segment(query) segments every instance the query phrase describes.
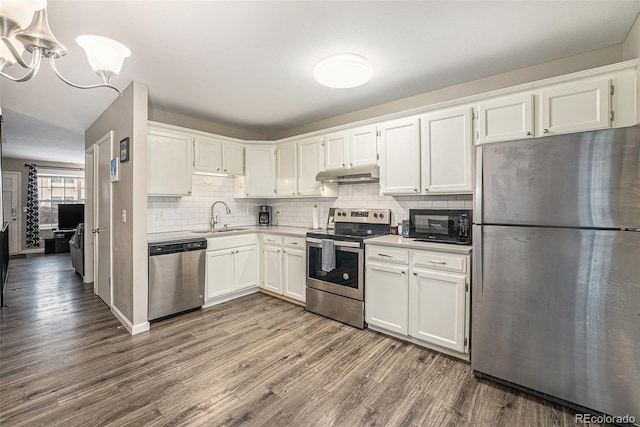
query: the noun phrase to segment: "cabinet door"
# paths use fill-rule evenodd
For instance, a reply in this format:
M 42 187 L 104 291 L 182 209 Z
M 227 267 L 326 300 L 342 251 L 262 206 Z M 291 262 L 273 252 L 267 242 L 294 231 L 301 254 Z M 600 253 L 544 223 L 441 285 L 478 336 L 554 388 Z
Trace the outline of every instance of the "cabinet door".
M 380 139 L 381 152 L 380 167 L 380 189 L 382 194 L 418 194 L 420 187 L 420 135 L 418 118 L 408 118 L 382 124 L 380 128 L 381 132 Z
M 234 290 L 242 289 L 258 285 L 258 258 L 257 245 L 253 245 L 236 248 L 234 251 L 233 267 L 234 273 Z
M 472 191 L 471 168 L 471 158 L 472 142 L 471 138 L 472 126 L 472 111 L 470 107 L 465 107 L 426 114 L 421 117 L 421 157 L 422 189 L 425 194 L 438 193 L 463 193 Z
M 150 127 L 147 134 L 148 160 L 148 195 L 170 195 L 179 196 L 191 194 L 191 186 L 193 166 L 192 153 L 192 137 L 186 134 L 154 129 Z
M 325 136 L 323 140 L 325 158 L 324 163 L 324 169 L 341 169 L 349 167 L 348 150 L 348 132 L 337 132 Z
M 478 104 L 478 125 L 475 143 L 480 144 L 492 142 L 503 141 L 533 137 L 533 96 L 530 92 L 483 101 Z
M 324 162 L 321 143 L 319 138 L 312 138 L 297 142 L 298 162 L 298 194 L 304 196 L 322 196 L 322 182 L 316 181 L 316 176 L 321 169 Z
M 365 316 L 367 323 L 404 335 L 408 335 L 408 306 L 409 302 L 408 295 L 409 291 L 408 266 L 400 266 L 391 264 L 371 262 L 366 263 L 365 308 Z
M 264 246 L 262 252 L 263 272 L 262 287 L 267 290 L 280 294 L 282 294 L 282 256 L 281 247 L 271 246 Z
M 212 138 L 197 136 L 194 139 L 195 154 L 194 152 L 194 170 L 199 172 L 222 173 L 222 149 L 223 141 Z
M 246 147 L 245 152 L 246 163 L 245 180 L 245 186 L 244 190 L 247 197 L 274 197 L 276 192 L 275 161 L 275 148 L 272 146 L 258 147 Z
M 306 252 L 303 250 L 285 248 L 283 251 L 283 294 L 288 297 L 304 302 L 305 302 L 306 278 Z
M 376 134 L 377 130 L 376 125 L 357 128 L 350 130 L 350 148 L 349 167 L 370 166 L 377 164 L 377 138 Z
M 208 251 L 206 265 L 206 291 L 208 299 L 227 294 L 233 291 L 233 263 L 234 249 L 221 249 L 223 250 Z
M 232 175 L 244 175 L 244 148 L 241 144 L 230 142 L 224 142 L 222 154 L 223 162 L 223 172 Z
M 296 145 L 295 141 L 290 143 L 276 145 L 276 194 L 280 197 L 289 197 L 297 195 L 296 164 Z
M 414 268 L 410 288 L 410 327 L 409 334 L 414 338 L 460 352 L 464 352 L 465 320 L 466 313 L 465 308 L 465 277 L 457 274 L 433 271 Z
M 540 90 L 540 116 L 538 123 L 537 136 L 585 131 L 610 127 L 610 118 L 609 114 L 610 108 L 610 81 L 604 78 L 560 84 Z

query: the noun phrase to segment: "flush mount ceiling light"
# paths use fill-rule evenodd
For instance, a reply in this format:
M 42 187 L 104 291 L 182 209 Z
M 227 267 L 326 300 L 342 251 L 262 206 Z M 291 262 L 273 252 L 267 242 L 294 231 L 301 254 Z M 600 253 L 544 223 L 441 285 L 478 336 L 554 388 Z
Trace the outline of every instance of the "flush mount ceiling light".
M 361 56 L 354 54 L 343 53 L 330 56 L 320 62 L 315 66 L 313 74 L 316 81 L 325 86 L 332 88 L 350 88 L 359 86 L 369 81 L 373 75 L 373 70 L 372 66 L 366 59 Z
M 62 77 L 56 67 L 55 60 L 65 55 L 67 51 L 57 40 L 50 29 L 47 17 L 47 0 L 2 0 L 0 7 L 0 75 L 15 82 L 22 82 L 30 80 L 38 73 L 42 58 L 48 58 L 52 68 L 57 76 L 68 85 L 82 89 L 88 89 L 100 87 L 107 87 L 115 90 L 120 94 L 119 90 L 110 84 L 111 79 L 120 72 L 124 59 L 132 54 L 127 47 L 116 41 L 104 37 L 89 35 L 78 36 L 76 41 L 85 51 L 90 65 L 102 80 L 102 84 L 84 86 L 75 84 Z M 13 77 L 4 71 L 16 63 L 28 71 L 21 77 Z M 25 51 L 31 53 L 30 61 L 25 61 L 22 56 Z

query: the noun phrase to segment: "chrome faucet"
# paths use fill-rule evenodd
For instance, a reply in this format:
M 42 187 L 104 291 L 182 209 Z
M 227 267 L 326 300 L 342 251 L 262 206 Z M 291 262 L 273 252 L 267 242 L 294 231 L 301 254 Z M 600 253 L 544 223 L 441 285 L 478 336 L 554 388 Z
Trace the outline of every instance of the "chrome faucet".
M 216 204 L 220 203 L 223 204 L 226 209 L 226 213 L 227 215 L 231 213 L 231 211 L 228 205 L 223 201 L 217 201 L 212 204 L 212 205 L 210 209 L 210 224 L 211 230 L 215 230 L 215 226 L 218 222 L 218 219 L 214 212 L 214 207 L 215 209 Z

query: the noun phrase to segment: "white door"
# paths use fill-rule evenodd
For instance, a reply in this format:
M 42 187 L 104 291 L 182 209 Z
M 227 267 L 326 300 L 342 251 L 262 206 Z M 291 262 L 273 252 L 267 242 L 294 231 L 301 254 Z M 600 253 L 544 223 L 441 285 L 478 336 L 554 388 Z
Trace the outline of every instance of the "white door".
M 206 272 L 206 297 L 209 299 L 230 293 L 233 289 L 233 258 L 235 249 L 227 249 L 211 251 L 207 251 Z
M 94 274 L 95 236 L 91 231 L 96 228 L 94 223 L 95 217 L 95 145 L 87 149 L 85 156 L 85 184 L 86 188 L 85 215 L 85 229 L 83 246 L 84 250 L 84 275 L 83 279 L 84 283 L 94 283 Z
M 229 174 L 240 175 L 244 175 L 244 148 L 241 144 L 229 142 L 225 142 L 223 145 L 223 172 Z
M 274 197 L 276 193 L 275 156 L 275 146 L 270 146 L 260 147 L 259 145 L 245 148 L 245 197 Z
M 367 323 L 404 335 L 408 335 L 408 295 L 409 291 L 408 276 L 408 267 L 366 261 L 366 275 L 365 298 L 366 302 L 365 315 Z
M 220 140 L 198 136 L 194 137 L 194 171 L 203 172 L 222 173 L 222 146 L 223 142 Z
M 480 144 L 492 142 L 503 141 L 533 137 L 533 95 L 530 93 L 523 93 L 488 100 L 478 103 L 478 126 L 476 134 L 476 144 Z
M 422 190 L 423 194 L 442 193 L 472 193 L 472 174 L 471 167 L 472 139 L 471 106 L 430 113 L 421 116 L 421 164 Z
M 282 256 L 280 247 L 268 246 L 263 246 L 263 274 L 262 287 L 267 290 L 280 294 L 282 294 L 282 284 L 281 280 L 282 276 Z
M 325 158 L 324 165 L 325 169 L 341 169 L 349 167 L 348 150 L 348 132 L 337 132 L 325 136 L 323 140 Z
M 305 302 L 306 298 L 306 254 L 305 250 L 295 249 L 289 249 L 287 248 L 283 250 L 283 294 L 286 296 L 300 301 Z
M 380 189 L 382 194 L 419 194 L 420 190 L 420 137 L 419 120 L 416 116 L 382 124 L 380 138 L 381 155 L 380 164 Z
M 9 240 L 9 252 L 11 255 L 20 253 L 21 247 L 21 216 L 20 193 L 21 173 L 17 172 L 3 172 L 3 192 L 2 197 L 4 221 L 8 222 Z
M 294 142 L 283 144 L 279 144 L 276 148 L 276 175 L 277 179 L 276 184 L 277 196 L 282 197 L 294 196 L 297 194 L 296 171 L 296 146 Z
M 606 77 L 584 81 L 573 82 L 560 84 L 545 88 L 540 91 L 540 116 L 538 123 L 537 136 L 543 136 L 608 128 L 610 127 L 610 82 Z
M 353 167 L 375 165 L 377 164 L 377 129 L 375 125 L 352 129 L 350 132 L 350 147 L 349 166 Z
M 234 272 L 234 290 L 237 290 L 257 286 L 258 282 L 258 258 L 257 245 L 251 245 L 249 246 L 240 247 L 234 250 L 233 268 Z
M 464 352 L 465 322 L 466 313 L 465 308 L 466 299 L 465 290 L 465 277 L 457 274 L 418 269 L 414 269 L 410 287 L 410 336 L 431 343 L 460 352 Z
M 95 164 L 94 201 L 95 205 L 94 212 L 94 227 L 91 231 L 95 237 L 94 244 L 95 251 L 94 262 L 94 291 L 110 308 L 112 301 L 111 280 L 111 193 L 110 170 L 110 160 L 112 155 L 113 135 L 112 131 L 96 142 L 95 157 Z
M 192 191 L 193 155 L 193 137 L 188 134 L 159 130 L 149 127 L 147 138 L 147 163 L 154 166 L 148 168 L 148 186 L 147 191 L 148 195 L 169 196 L 179 196 L 190 195 Z
M 324 160 L 324 155 L 322 149 L 321 143 L 319 138 L 312 138 L 297 142 L 298 159 L 298 194 L 304 196 L 322 196 L 322 182 L 316 181 L 316 175 L 321 171 Z

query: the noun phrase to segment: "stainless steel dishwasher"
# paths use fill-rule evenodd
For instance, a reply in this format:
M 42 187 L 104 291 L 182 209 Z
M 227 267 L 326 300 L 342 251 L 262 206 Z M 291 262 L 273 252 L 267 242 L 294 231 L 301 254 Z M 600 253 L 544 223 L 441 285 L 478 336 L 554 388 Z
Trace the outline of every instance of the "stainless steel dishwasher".
M 161 242 L 149 244 L 149 283 L 148 306 L 148 320 L 155 320 L 202 306 L 204 302 L 205 282 L 205 252 L 207 245 L 206 238 L 179 241 Z

